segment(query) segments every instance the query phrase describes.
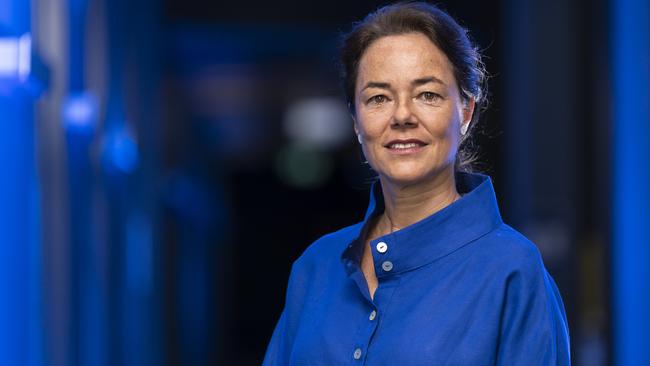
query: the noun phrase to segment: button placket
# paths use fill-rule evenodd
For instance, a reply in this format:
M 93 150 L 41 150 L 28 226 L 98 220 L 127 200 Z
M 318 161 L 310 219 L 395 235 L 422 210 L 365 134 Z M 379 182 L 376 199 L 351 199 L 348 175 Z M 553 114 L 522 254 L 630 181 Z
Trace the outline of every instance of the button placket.
M 354 351 L 352 352 L 353 360 L 362 361 L 366 358 L 366 355 L 372 342 L 373 337 L 379 325 L 379 308 L 374 304 L 367 309 L 366 317 L 364 321 L 366 323 L 360 325 L 357 335 L 357 340 L 354 345 Z
M 364 331 L 365 335 L 353 352 L 353 358 L 358 361 L 365 359 L 364 352 L 367 352 L 372 342 L 373 336 L 379 325 L 379 313 L 377 308 L 373 308 L 367 315 L 367 326 Z M 388 253 L 389 243 L 385 241 L 379 241 L 372 244 L 373 252 L 376 251 L 373 255 L 376 264 L 380 263 L 381 270 L 377 267 L 378 274 L 390 272 L 393 268 L 393 263 L 389 260 L 383 260 L 391 257 Z M 375 293 L 375 298 L 381 294 L 383 286 L 380 284 Z
M 387 260 L 388 261 L 384 261 L 381 266 L 382 266 L 382 269 L 386 272 L 390 272 L 393 268 L 393 264 L 392 262 Z
M 379 323 L 376 321 L 378 313 L 374 308 L 368 315 L 368 321 L 367 325 L 363 328 L 365 329 L 360 335 L 362 334 L 362 340 L 355 349 L 353 353 L 353 358 L 356 360 L 361 360 L 364 358 L 364 354 L 370 346 L 370 344 L 372 341 L 373 334 L 374 334 Z
M 384 241 L 379 241 L 375 246 L 376 251 L 381 254 L 385 254 L 388 250 L 388 244 Z M 390 260 L 386 260 L 381 263 L 381 267 L 384 272 L 388 272 L 392 271 L 393 267 L 394 267 L 393 264 Z
M 374 310 L 370 313 L 369 318 L 369 320 L 372 321 L 374 320 L 377 314 L 376 310 Z
M 368 308 L 369 311 L 365 330 L 359 332 L 365 335 L 364 341 L 356 343 L 363 351 L 361 358 L 361 360 L 367 360 L 372 351 L 371 348 L 374 341 L 374 336 L 378 329 L 381 325 L 382 319 L 385 319 L 385 313 L 386 309 L 390 304 L 396 288 L 401 280 L 399 276 L 391 276 L 388 280 L 387 286 L 381 286 L 381 292 L 379 289 L 375 294 L 373 305 Z

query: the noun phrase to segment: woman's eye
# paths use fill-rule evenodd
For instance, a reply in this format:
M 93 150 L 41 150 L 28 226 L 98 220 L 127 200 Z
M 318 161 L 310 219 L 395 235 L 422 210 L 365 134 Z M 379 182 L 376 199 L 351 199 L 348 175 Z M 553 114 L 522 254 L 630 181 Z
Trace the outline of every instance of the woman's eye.
M 387 97 L 384 95 L 377 95 L 368 99 L 368 104 L 379 104 L 383 103 L 387 101 Z
M 442 98 L 439 94 L 431 92 L 424 92 L 420 94 L 420 96 L 424 101 L 429 102 L 435 102 Z

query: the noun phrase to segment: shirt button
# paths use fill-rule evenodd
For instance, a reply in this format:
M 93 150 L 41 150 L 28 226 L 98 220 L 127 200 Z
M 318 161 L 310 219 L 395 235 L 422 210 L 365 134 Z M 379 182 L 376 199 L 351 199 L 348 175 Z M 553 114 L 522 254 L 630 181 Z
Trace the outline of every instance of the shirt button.
M 377 251 L 380 253 L 384 253 L 386 252 L 388 248 L 387 243 L 383 242 L 379 242 L 376 246 Z
M 360 359 L 362 352 L 360 348 L 356 348 L 358 349 L 355 349 L 353 356 L 356 360 Z
M 375 319 L 376 315 L 376 311 L 374 310 L 370 313 L 369 317 L 369 321 L 370 319 L 371 321 Z
M 392 262 L 388 261 L 384 261 L 382 264 L 382 269 L 387 272 L 391 271 L 393 269 L 393 265 Z

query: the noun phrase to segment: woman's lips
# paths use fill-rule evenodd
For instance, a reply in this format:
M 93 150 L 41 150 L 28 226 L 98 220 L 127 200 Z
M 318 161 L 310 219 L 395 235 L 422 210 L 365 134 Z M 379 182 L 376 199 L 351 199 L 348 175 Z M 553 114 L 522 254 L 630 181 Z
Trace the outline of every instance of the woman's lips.
M 393 140 L 384 146 L 392 153 L 400 155 L 416 153 L 422 150 L 427 144 L 419 140 L 415 139 L 409 139 L 405 140 Z

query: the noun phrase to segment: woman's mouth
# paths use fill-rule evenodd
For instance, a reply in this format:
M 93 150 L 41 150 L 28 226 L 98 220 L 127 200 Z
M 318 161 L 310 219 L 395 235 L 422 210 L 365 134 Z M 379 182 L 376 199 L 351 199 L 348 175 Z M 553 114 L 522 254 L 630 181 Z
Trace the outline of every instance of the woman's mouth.
M 413 139 L 409 139 L 407 140 L 394 140 L 385 145 L 386 149 L 387 147 L 391 153 L 400 154 L 400 155 L 405 154 L 410 154 L 418 152 L 422 150 L 427 144 L 419 140 Z

